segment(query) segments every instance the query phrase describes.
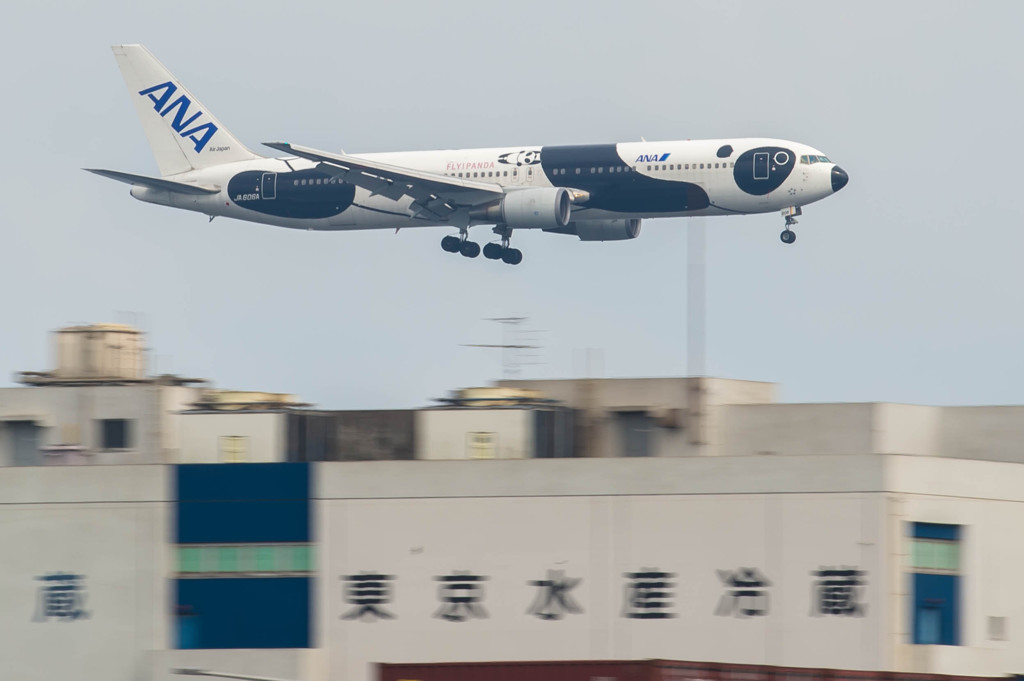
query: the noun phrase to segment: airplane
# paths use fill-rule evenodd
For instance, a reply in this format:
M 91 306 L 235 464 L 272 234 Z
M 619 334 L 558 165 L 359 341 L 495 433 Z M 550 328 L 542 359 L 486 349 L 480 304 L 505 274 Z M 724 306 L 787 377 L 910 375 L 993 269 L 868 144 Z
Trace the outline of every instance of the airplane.
M 445 226 L 458 231 L 441 239 L 442 250 L 471 258 L 479 256 L 513 265 L 521 263 L 524 254 L 509 244 L 514 230 L 531 229 L 576 236 L 583 241 L 617 241 L 637 238 L 642 220 L 667 217 L 738 215 L 779 211 L 786 221 L 780 240 L 791 245 L 797 238 L 792 228 L 804 206 L 832 195 L 848 184 L 848 174 L 821 152 L 803 143 L 765 138 L 631 142 L 589 145 L 535 146 L 361 154 L 334 153 L 279 141 L 263 144 L 286 155 L 271 159 L 248 150 L 143 45 L 116 45 L 112 48 L 160 170 L 160 178 L 103 169 L 84 170 L 132 185 L 130 196 L 145 202 L 203 213 L 211 220 L 219 216 L 295 229 L 335 231 Z M 499 240 L 481 246 L 468 238 L 470 227 L 490 224 Z

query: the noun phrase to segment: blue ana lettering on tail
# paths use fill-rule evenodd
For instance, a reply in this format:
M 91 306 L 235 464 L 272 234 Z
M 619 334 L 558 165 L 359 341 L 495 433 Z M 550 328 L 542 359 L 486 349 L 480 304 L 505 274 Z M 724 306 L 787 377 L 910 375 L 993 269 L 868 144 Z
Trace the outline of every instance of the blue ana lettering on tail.
M 206 123 L 182 132 L 180 136 L 189 138 L 194 144 L 196 151 L 200 152 L 212 138 L 218 129 L 213 123 Z M 201 136 L 197 137 L 198 131 L 203 131 Z
M 182 137 L 190 140 L 193 144 L 197 153 L 201 152 L 210 141 L 218 130 L 217 126 L 210 122 L 199 124 L 189 128 L 203 115 L 203 111 L 198 111 L 186 119 L 192 103 L 188 96 L 182 95 L 169 104 L 168 102 L 177 90 L 177 86 L 170 82 L 165 82 L 140 91 L 139 95 L 147 96 L 154 104 L 154 109 L 164 118 L 174 109 L 174 115 L 170 122 L 172 129 Z
M 184 96 L 180 96 L 173 102 L 160 112 L 162 117 L 166 117 L 169 112 L 176 108 L 177 110 L 171 123 L 172 128 L 179 133 L 187 126 L 192 124 L 198 118 L 203 114 L 200 110 L 187 120 L 183 119 L 188 112 L 191 104 L 189 99 Z
M 177 89 L 171 82 L 165 82 L 140 91 L 138 95 L 147 95 L 154 103 L 154 109 L 158 111 L 164 106 Z M 152 93 L 160 90 L 164 90 L 163 94 L 158 97 Z

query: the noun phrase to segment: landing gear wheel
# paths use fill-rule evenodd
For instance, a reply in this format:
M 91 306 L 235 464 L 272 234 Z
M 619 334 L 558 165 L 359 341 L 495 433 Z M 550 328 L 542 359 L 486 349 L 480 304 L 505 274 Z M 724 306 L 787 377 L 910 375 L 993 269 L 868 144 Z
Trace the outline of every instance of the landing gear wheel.
M 502 262 L 512 265 L 516 265 L 522 262 L 523 256 L 522 252 L 520 250 L 511 248 L 505 248 L 501 255 Z
M 456 253 L 460 252 L 461 241 L 458 237 L 452 236 L 446 236 L 441 241 L 441 248 L 445 251 L 451 253 Z
M 796 233 L 788 228 L 781 233 L 780 238 L 783 243 L 790 244 L 794 243 L 796 240 Z
M 459 247 L 459 251 L 464 257 L 471 258 L 477 257 L 481 251 L 481 247 L 477 243 L 469 241 L 463 241 Z
M 500 244 L 494 243 L 488 243 L 483 247 L 482 252 L 485 258 L 493 260 L 501 259 L 503 251 L 504 250 Z

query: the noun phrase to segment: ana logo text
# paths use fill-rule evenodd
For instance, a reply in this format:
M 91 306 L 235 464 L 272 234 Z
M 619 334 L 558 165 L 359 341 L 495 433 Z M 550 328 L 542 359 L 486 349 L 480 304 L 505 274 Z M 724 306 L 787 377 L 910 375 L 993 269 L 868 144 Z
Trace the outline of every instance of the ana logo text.
M 202 151 L 212 138 L 219 128 L 211 122 L 197 123 L 198 119 L 203 115 L 203 111 L 196 111 L 193 116 L 187 117 L 192 103 L 188 96 L 182 95 L 170 102 L 178 87 L 170 82 L 165 82 L 140 91 L 139 95 L 147 96 L 154 104 L 154 108 L 162 117 L 166 117 L 169 113 L 174 112 L 170 125 L 182 138 L 186 138 L 192 141 L 197 153 Z
M 670 153 L 666 153 L 662 154 L 649 154 L 645 155 L 643 154 L 638 156 L 635 162 L 636 163 L 664 162 L 670 155 Z

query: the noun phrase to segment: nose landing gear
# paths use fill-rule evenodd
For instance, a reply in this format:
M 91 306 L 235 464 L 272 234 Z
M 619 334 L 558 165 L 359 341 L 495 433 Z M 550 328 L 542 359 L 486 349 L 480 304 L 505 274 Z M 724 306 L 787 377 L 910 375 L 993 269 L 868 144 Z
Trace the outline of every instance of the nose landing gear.
M 802 209 L 798 206 L 793 206 L 782 210 L 781 212 L 785 219 L 785 228 L 780 235 L 781 241 L 786 244 L 793 244 L 796 240 L 796 233 L 790 228 L 798 222 L 794 217 L 802 214 Z

